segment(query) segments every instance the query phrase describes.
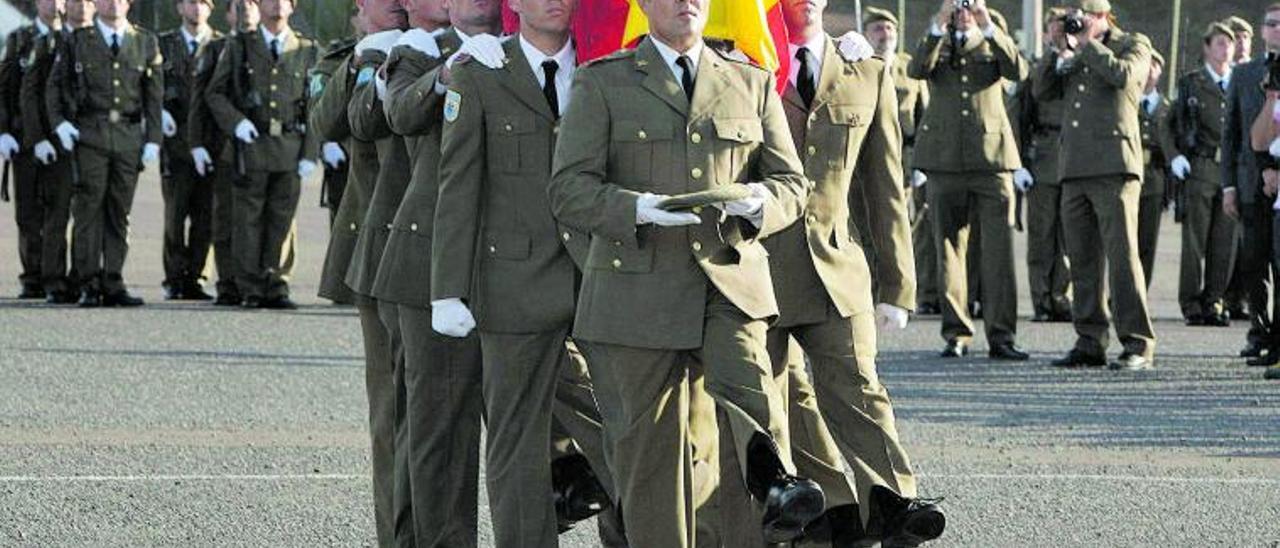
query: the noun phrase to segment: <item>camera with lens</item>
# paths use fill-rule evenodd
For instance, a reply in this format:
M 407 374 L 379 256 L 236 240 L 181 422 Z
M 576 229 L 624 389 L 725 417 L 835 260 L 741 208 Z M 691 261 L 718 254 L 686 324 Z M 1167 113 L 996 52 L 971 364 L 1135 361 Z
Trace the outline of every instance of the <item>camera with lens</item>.
M 1268 52 L 1266 60 L 1267 72 L 1267 77 L 1263 84 L 1264 89 L 1268 91 L 1280 91 L 1280 54 L 1273 52 Z
M 954 0 L 954 7 L 958 10 L 967 10 L 972 8 L 976 0 Z
M 1066 34 L 1073 35 L 1077 35 L 1085 31 L 1086 25 L 1084 15 L 1079 13 L 1069 13 L 1061 17 L 1061 21 L 1063 25 L 1063 30 Z

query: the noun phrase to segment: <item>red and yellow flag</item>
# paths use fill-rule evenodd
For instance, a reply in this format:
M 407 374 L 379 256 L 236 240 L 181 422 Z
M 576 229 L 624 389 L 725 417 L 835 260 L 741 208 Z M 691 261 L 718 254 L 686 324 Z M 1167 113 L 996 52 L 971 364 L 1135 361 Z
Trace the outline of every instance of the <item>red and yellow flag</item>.
M 786 53 L 788 40 L 780 0 L 710 0 L 710 11 L 705 32 L 705 37 L 732 41 L 735 47 L 760 66 L 773 70 L 778 76 L 778 90 L 784 89 L 789 68 L 789 57 Z M 579 62 L 586 62 L 609 54 L 619 49 L 633 47 L 648 31 L 648 21 L 637 0 L 579 0 L 573 31 Z M 509 33 L 518 30 L 518 18 L 509 10 L 504 10 L 504 27 Z

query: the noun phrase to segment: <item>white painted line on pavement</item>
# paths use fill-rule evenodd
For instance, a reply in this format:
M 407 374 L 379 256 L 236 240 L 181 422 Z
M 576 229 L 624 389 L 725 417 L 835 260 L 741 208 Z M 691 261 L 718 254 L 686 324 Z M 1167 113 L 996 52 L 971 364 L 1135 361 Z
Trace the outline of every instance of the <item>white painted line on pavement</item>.
M 931 474 L 920 476 L 926 479 L 990 480 L 1054 480 L 1073 481 L 1077 480 L 1096 481 L 1125 481 L 1159 483 L 1176 483 L 1207 484 L 1218 483 L 1227 484 L 1280 485 L 1280 479 L 1262 478 L 1226 478 L 1204 477 L 1155 476 L 1088 474 Z

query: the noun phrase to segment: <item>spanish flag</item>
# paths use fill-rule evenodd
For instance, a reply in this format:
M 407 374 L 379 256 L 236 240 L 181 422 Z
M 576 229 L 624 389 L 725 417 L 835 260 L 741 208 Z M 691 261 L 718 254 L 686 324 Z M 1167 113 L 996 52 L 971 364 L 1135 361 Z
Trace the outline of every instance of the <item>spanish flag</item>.
M 784 89 L 789 68 L 789 57 L 786 53 L 788 40 L 780 0 L 709 0 L 710 12 L 704 35 L 708 38 L 727 40 L 756 64 L 774 71 L 778 76 L 778 90 Z M 579 62 L 586 62 L 609 54 L 619 49 L 633 47 L 648 31 L 648 21 L 637 0 L 579 0 L 573 31 Z M 514 13 L 504 10 L 504 27 L 509 33 L 518 30 L 518 19 Z

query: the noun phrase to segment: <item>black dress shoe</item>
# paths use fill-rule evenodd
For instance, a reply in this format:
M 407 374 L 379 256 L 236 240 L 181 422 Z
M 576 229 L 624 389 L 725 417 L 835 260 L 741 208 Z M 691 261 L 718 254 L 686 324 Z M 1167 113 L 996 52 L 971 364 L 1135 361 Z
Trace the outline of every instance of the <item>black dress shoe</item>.
M 1190 326 L 1201 326 L 1205 325 L 1205 316 L 1198 314 L 1193 314 L 1185 317 L 1185 325 Z
M 871 524 L 868 528 L 869 534 L 876 535 L 878 528 L 883 548 L 912 548 L 940 537 L 945 529 L 946 522 L 945 517 L 938 504 L 941 500 L 915 499 L 905 499 L 884 486 L 874 485 L 871 489 Z
M 230 292 L 219 292 L 213 303 L 216 306 L 240 306 L 244 300 L 238 293 Z
M 1035 311 L 1031 321 L 1037 323 L 1043 323 L 1051 321 L 1052 315 L 1050 311 L 1045 309 L 1039 309 L 1038 307 Z
M 107 307 L 136 307 L 144 305 L 144 300 L 138 297 L 131 295 L 126 291 L 122 290 L 118 292 L 103 295 L 102 300 L 102 306 Z
M 1106 359 L 1103 355 L 1087 353 L 1078 349 L 1072 348 L 1067 355 L 1062 358 L 1052 361 L 1051 365 L 1055 367 L 1067 368 L 1090 367 L 1100 367 L 1106 365 Z
M 265 308 L 265 302 L 262 297 L 254 296 L 244 297 L 241 303 L 242 307 L 248 309 L 258 309 Z
M 46 298 L 46 293 L 43 288 L 37 285 L 24 284 L 17 297 L 24 300 L 31 299 L 42 299 Z
M 785 543 L 794 540 L 802 535 L 806 526 L 822 514 L 825 504 L 825 497 L 817 482 L 787 474 L 775 480 L 769 487 L 764 502 L 765 507 L 762 528 L 767 543 Z
M 935 303 L 925 302 L 918 305 L 915 312 L 917 315 L 924 316 L 930 316 L 939 315 L 941 312 L 939 305 Z
M 95 290 L 86 289 L 81 292 L 77 305 L 82 308 L 95 308 L 102 305 L 102 298 L 100 293 Z
M 939 356 L 943 358 L 958 358 L 966 356 L 968 354 L 969 348 L 967 343 L 957 340 L 953 340 L 948 342 L 944 348 L 940 353 Z
M 571 529 L 578 522 L 591 518 L 611 506 L 611 500 L 585 457 L 578 455 L 571 455 L 553 460 L 551 465 L 555 507 L 559 527 L 562 532 Z
M 1052 313 L 1049 320 L 1052 323 L 1071 323 L 1073 320 L 1070 310 L 1059 310 Z
M 1246 362 L 1248 366 L 1259 367 L 1268 367 L 1280 364 L 1280 351 L 1275 350 L 1273 349 L 1264 354 L 1248 359 Z
M 180 300 L 184 298 L 182 288 L 176 284 L 165 283 L 162 287 L 163 289 L 163 297 L 165 301 L 174 300 Z
M 183 285 L 182 294 L 182 298 L 185 300 L 198 301 L 208 301 L 213 300 L 213 296 L 209 295 L 199 283 L 194 281 L 190 281 Z
M 1152 369 L 1154 365 L 1152 360 L 1138 354 L 1131 353 L 1126 351 L 1114 360 L 1109 363 L 1108 369 L 1115 371 L 1136 371 Z
M 1213 327 L 1230 327 L 1230 320 L 1227 314 L 1223 313 L 1208 314 L 1203 317 L 1203 325 Z
M 857 503 L 830 507 L 819 517 L 806 526 L 803 537 L 806 542 L 824 545 L 828 544 L 833 548 L 877 548 L 881 546 L 879 538 L 868 534 L 863 525 Z
M 74 292 L 67 290 L 56 290 L 48 293 L 45 300 L 47 304 L 56 305 L 61 305 L 76 304 L 80 297 Z
M 1018 348 L 1015 344 L 1011 343 L 1002 343 L 994 345 L 989 349 L 989 358 L 998 360 L 1021 361 L 1025 361 L 1029 359 L 1029 354 Z
M 1239 356 L 1243 358 L 1256 358 L 1261 356 L 1265 348 L 1262 344 L 1256 341 L 1248 341 L 1245 347 L 1240 351 Z
M 286 296 L 263 300 L 262 307 L 263 308 L 278 310 L 292 310 L 297 308 L 297 305 L 291 299 Z

